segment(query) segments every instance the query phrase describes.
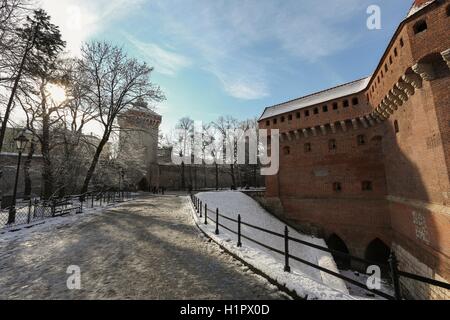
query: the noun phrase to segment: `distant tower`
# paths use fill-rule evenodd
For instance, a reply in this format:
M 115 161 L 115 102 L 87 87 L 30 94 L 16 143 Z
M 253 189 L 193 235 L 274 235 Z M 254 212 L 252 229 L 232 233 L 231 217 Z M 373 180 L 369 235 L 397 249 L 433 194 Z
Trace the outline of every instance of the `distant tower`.
M 137 185 L 142 189 L 159 186 L 159 170 L 157 161 L 158 145 L 159 129 L 162 119 L 160 115 L 148 109 L 148 105 L 144 100 L 139 100 L 134 104 L 132 108 L 119 116 L 118 121 L 120 128 L 120 137 L 119 158 L 127 164 L 127 180 Z

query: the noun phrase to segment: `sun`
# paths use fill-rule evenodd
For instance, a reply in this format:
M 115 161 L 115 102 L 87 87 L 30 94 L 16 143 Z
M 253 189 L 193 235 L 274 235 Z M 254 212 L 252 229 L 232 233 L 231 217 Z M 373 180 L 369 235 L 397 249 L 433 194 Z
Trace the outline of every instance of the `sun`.
M 46 86 L 46 90 L 50 97 L 53 101 L 54 103 L 59 104 L 63 102 L 67 99 L 66 93 L 63 87 L 54 84 L 50 84 Z

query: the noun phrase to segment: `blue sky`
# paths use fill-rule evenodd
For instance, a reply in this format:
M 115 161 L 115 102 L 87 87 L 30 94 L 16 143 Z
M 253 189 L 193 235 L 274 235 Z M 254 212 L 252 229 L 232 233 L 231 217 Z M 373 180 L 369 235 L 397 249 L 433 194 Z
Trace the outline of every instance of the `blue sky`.
M 361 78 L 372 73 L 399 23 L 406 15 L 412 1 L 402 0 L 213 0 L 42 0 L 43 7 L 48 10 L 56 23 L 60 25 L 70 51 L 77 55 L 81 42 L 93 39 L 105 39 L 125 47 L 130 55 L 146 61 L 156 69 L 152 80 L 162 87 L 168 100 L 157 107 L 163 117 L 163 130 L 167 132 L 172 129 L 179 118 L 189 116 L 196 120 L 211 121 L 222 115 L 231 115 L 240 119 L 259 117 L 265 107 L 346 82 Z M 382 30 L 369 30 L 366 26 L 368 5 L 381 6 Z

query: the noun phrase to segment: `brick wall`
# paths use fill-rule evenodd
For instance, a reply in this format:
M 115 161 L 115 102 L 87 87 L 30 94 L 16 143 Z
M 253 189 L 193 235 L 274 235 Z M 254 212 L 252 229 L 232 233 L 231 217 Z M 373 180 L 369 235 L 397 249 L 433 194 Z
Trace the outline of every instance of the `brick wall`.
M 440 53 L 450 48 L 450 23 L 446 11 L 450 1 L 446 0 L 432 4 L 402 23 L 389 45 L 365 91 L 355 95 L 362 103 L 357 107 L 314 113 L 305 119 L 295 117 L 298 111 L 293 111 L 294 118 L 288 122 L 289 114 L 279 115 L 275 126 L 273 119 L 260 121 L 260 128 L 279 128 L 282 133 L 342 121 L 348 122 L 348 131 L 338 127 L 335 132 L 291 139 L 282 139 L 280 147 L 280 170 L 278 175 L 266 178 L 268 199 L 281 199 L 284 216 L 295 222 L 304 231 L 318 234 L 326 238 L 335 233 L 346 243 L 350 253 L 363 257 L 369 243 L 377 237 L 398 253 L 401 269 L 437 279 L 450 281 L 450 255 L 450 173 L 450 73 L 449 66 Z M 405 102 L 391 110 L 388 119 L 369 128 L 353 127 L 348 119 L 361 117 L 366 111 L 376 109 L 406 73 L 418 77 L 416 63 L 432 65 L 433 77 L 429 78 L 420 72 L 420 84 Z M 416 298 L 448 298 L 448 292 L 402 280 L 405 292 Z M 414 27 L 421 21 L 427 21 L 427 30 L 417 33 Z M 362 190 L 362 181 L 371 181 L 371 191 Z M 361 145 L 357 143 L 359 135 L 364 135 L 367 144 Z M 344 97 L 324 104 L 331 105 L 352 97 Z M 336 181 L 340 183 L 340 192 L 334 190 Z M 312 106 L 299 111 L 313 110 L 321 106 Z M 336 143 L 336 148 L 330 149 L 330 139 Z M 309 144 L 311 151 L 305 152 L 305 144 Z

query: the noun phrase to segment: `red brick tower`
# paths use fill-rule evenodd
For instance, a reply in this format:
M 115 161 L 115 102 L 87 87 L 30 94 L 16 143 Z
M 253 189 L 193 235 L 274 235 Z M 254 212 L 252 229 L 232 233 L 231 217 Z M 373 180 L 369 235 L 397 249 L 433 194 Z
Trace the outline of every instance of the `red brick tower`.
M 450 279 L 450 40 L 450 0 L 438 1 L 416 0 L 406 18 L 399 26 L 372 76 L 367 78 L 267 108 L 260 119 L 260 127 L 266 129 L 279 129 L 281 133 L 280 171 L 278 175 L 266 178 L 267 201 L 282 207 L 284 217 L 294 221 L 303 231 L 316 233 L 328 240 L 330 246 L 366 258 L 385 261 L 391 249 L 397 253 L 402 270 L 445 281 Z M 449 291 L 413 282 L 402 281 L 404 294 L 420 298 L 450 298 Z

